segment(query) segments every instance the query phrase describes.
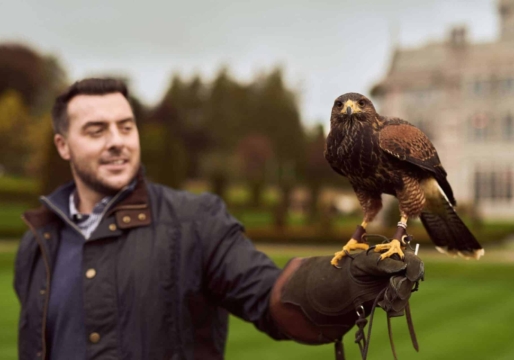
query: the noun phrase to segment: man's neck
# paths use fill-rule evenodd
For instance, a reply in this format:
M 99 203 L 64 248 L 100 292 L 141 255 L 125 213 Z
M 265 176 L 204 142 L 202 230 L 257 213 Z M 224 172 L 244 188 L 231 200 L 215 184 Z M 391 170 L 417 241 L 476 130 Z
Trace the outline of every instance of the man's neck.
M 106 195 L 97 192 L 86 186 L 79 181 L 76 181 L 76 187 L 78 199 L 77 203 L 77 209 L 79 213 L 84 214 L 88 214 L 92 213 L 94 206 L 103 199 Z

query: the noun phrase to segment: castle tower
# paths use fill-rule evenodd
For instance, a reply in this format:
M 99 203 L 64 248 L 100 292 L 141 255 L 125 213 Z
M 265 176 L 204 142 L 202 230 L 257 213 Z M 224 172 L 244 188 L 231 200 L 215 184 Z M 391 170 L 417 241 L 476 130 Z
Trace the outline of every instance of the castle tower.
M 500 22 L 501 32 L 500 39 L 503 41 L 514 41 L 514 0 L 500 0 L 498 7 L 500 15 Z

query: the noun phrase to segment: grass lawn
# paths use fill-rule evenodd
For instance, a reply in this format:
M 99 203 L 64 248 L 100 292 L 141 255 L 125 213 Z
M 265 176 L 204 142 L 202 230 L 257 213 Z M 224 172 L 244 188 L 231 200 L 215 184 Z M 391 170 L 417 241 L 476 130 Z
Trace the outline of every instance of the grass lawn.
M 13 285 L 13 270 L 14 256 L 13 247 L 9 246 L 5 248 L 0 248 L 0 335 L 0 359 L 11 360 L 17 359 L 17 351 L 16 347 L 17 333 L 17 322 L 19 311 L 18 301 L 14 294 Z
M 426 281 L 420 284 L 420 292 L 413 294 L 411 304 L 415 327 L 420 345 L 420 354 L 412 349 L 404 317 L 393 319 L 393 333 L 399 359 L 444 359 L 468 359 L 507 360 L 514 359 L 514 344 L 511 339 L 514 334 L 514 263 L 489 261 L 473 262 L 443 257 L 427 256 L 425 261 Z M 251 325 L 233 317 L 230 321 L 230 331 L 226 354 L 229 360 L 333 359 L 333 345 L 308 346 L 287 342 L 275 342 L 259 332 Z M 18 303 L 12 291 L 12 269 L 14 258 L 14 245 L 0 246 L 0 360 L 16 360 L 16 326 L 19 309 Z M 373 329 L 369 359 L 392 359 L 387 332 L 385 314 L 378 308 Z M 279 266 L 283 266 L 290 257 L 302 254 L 284 247 L 275 248 L 269 247 L 267 251 Z M 353 344 L 354 329 L 344 337 L 347 359 L 360 359 L 357 349 L 357 345 Z
M 39 187 L 37 179 L 20 177 L 6 176 L 0 176 L 0 190 L 3 191 L 25 192 L 36 193 Z
M 10 230 L 25 229 L 26 227 L 21 217 L 21 216 L 26 210 L 31 209 L 29 205 L 21 203 L 20 204 L 6 203 L 0 203 L 0 229 L 5 230 Z

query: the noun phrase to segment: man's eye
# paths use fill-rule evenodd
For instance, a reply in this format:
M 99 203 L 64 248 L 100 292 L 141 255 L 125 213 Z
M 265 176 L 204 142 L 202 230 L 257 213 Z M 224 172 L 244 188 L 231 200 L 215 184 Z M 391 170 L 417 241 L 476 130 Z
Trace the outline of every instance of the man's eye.
M 99 128 L 101 129 L 91 129 L 89 132 L 90 135 L 94 136 L 98 136 L 102 134 L 103 130 L 103 129 Z

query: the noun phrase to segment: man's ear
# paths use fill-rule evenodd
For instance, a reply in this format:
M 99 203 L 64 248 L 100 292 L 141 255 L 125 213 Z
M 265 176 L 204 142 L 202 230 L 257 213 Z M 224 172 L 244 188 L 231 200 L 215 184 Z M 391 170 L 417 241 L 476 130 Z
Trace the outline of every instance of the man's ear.
M 67 141 L 67 140 L 63 135 L 59 134 L 55 134 L 54 137 L 54 143 L 62 159 L 66 160 L 70 160 L 70 154 L 69 147 Z

